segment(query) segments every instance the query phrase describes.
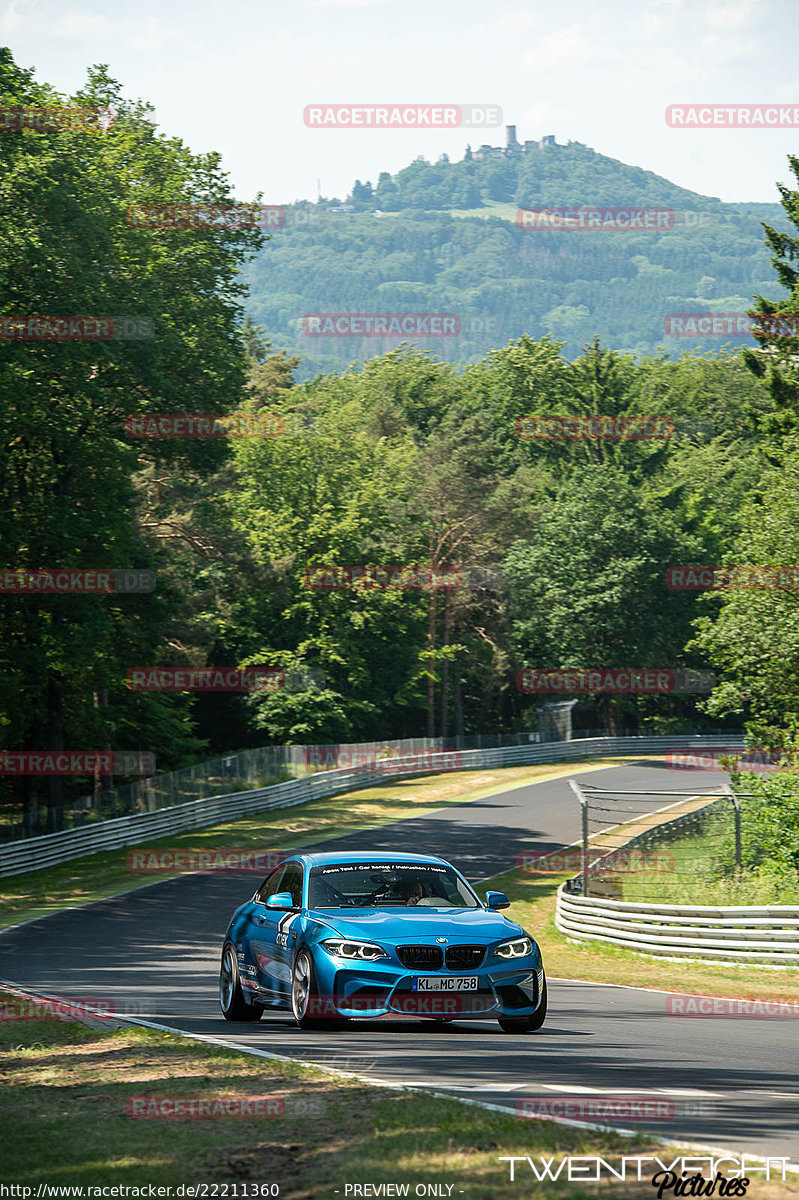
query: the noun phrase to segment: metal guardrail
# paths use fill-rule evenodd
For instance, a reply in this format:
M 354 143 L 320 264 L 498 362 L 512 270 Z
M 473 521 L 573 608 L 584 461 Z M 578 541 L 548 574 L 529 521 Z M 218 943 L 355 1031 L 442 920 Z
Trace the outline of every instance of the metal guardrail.
M 741 739 L 729 736 L 706 736 L 664 735 L 645 737 L 601 737 L 564 742 L 541 743 L 468 751 L 448 751 L 420 754 L 413 760 L 398 755 L 396 767 L 389 758 L 366 766 L 330 770 L 258 789 L 197 800 L 151 812 L 144 812 L 100 822 L 74 829 L 17 841 L 0 846 L 0 878 L 41 869 L 108 850 L 118 849 L 209 826 L 259 811 L 286 807 L 351 791 L 389 779 L 398 779 L 452 770 L 466 770 L 578 760 L 597 756 L 649 754 L 671 750 L 727 748 Z
M 580 940 L 599 940 L 651 955 L 665 956 L 674 959 L 695 959 L 791 966 L 799 965 L 799 906 L 716 906 L 656 904 L 642 904 L 568 894 L 565 883 L 557 890 L 556 927 L 567 936 Z
M 639 903 L 581 894 L 585 880 L 581 874 L 562 884 L 557 893 L 555 924 L 561 932 L 577 940 L 599 940 L 646 954 L 678 960 L 709 960 L 732 963 L 756 963 L 789 967 L 799 965 L 799 906 L 716 906 Z M 623 845 L 624 850 L 654 846 L 663 840 L 663 835 L 693 829 L 708 810 L 730 799 L 729 788 L 703 806 L 681 814 L 629 838 Z

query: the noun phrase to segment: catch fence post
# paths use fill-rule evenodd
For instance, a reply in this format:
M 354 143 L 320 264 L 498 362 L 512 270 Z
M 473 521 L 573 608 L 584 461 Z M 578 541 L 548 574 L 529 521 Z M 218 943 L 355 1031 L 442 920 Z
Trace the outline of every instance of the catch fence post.
M 589 828 L 587 798 L 579 784 L 573 779 L 568 783 L 580 802 L 581 806 L 582 848 L 582 894 L 588 897 Z
M 734 820 L 735 854 L 736 874 L 740 873 L 742 866 L 741 831 L 740 800 L 734 791 L 730 786 L 725 784 L 724 789 L 725 794 L 731 799 L 733 804 Z

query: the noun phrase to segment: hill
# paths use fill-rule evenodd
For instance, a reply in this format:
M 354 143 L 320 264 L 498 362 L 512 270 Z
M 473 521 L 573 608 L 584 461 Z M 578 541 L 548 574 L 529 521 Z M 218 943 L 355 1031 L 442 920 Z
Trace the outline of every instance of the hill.
M 502 151 L 457 162 L 416 160 L 393 176 L 382 172 L 376 186 L 357 181 L 345 203 L 335 198 L 287 209 L 286 223 L 243 273 L 251 288 L 251 313 L 276 345 L 302 357 L 301 378 L 373 356 L 397 345 L 401 337 L 314 336 L 303 316 L 318 313 L 448 313 L 459 318 L 444 337 L 406 335 L 444 360 L 466 364 L 525 332 L 537 338 L 547 333 L 566 342 L 565 353 L 572 358 L 595 333 L 606 346 L 643 356 L 664 345 L 674 354 L 699 345 L 695 338 L 666 337 L 665 320 L 671 312 L 745 312 L 757 292 L 777 299 L 780 293 L 763 239 L 762 222 L 787 228 L 780 204 L 732 204 L 686 190 L 653 173 L 616 161 L 574 141 L 566 146 L 551 144 L 511 158 Z M 599 206 L 603 209 L 654 209 L 671 213 L 651 228 L 617 228 L 613 217 L 600 230 L 543 228 L 548 219 L 534 216 L 539 227 L 521 227 L 519 209 L 573 209 Z M 713 337 L 702 343 L 708 349 L 749 339 Z

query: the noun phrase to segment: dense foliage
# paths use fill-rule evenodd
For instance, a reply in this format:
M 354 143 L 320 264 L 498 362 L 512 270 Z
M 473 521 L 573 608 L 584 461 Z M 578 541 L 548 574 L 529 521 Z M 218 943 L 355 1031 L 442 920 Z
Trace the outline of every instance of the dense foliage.
M 567 357 L 577 357 L 584 342 L 598 335 L 604 344 L 639 355 L 653 354 L 663 344 L 675 355 L 695 346 L 697 341 L 671 335 L 668 314 L 746 312 L 754 292 L 779 296 L 762 233 L 763 219 L 783 231 L 787 223 L 778 204 L 730 204 L 687 191 L 650 172 L 618 162 L 575 142 L 567 146 L 546 145 L 521 157 L 435 163 L 417 160 L 393 177 L 383 172 L 376 188 L 357 184 L 345 207 L 326 200 L 288 210 L 285 225 L 244 271 L 251 290 L 250 310 L 272 339 L 302 356 L 301 378 L 343 367 L 396 346 L 396 339 L 309 336 L 302 316 L 322 312 L 453 312 L 461 319 L 457 336 L 432 338 L 423 344 L 448 361 L 464 364 L 482 358 L 491 347 L 526 334 L 538 339 L 547 334 L 563 341 Z M 598 205 L 612 208 L 636 206 L 666 212 L 667 228 L 566 231 L 524 228 L 516 222 L 520 207 L 570 208 Z M 743 346 L 744 338 L 706 338 L 703 348 L 715 351 L 725 340 Z
M 113 106 L 118 117 L 108 134 L 23 131 L 0 139 L 4 314 L 132 313 L 152 321 L 154 336 L 134 341 L 0 342 L 0 521 L 5 567 L 149 568 L 158 576 L 152 595 L 0 596 L 0 745 L 7 749 L 152 749 L 162 770 L 214 753 L 270 742 L 322 742 L 538 728 L 540 697 L 517 690 L 521 667 L 689 667 L 715 670 L 720 682 L 708 700 L 694 695 L 580 697 L 574 727 L 663 731 L 749 724 L 755 736 L 789 744 L 799 724 L 795 591 L 699 592 L 670 589 L 665 574 L 673 564 L 799 562 L 793 341 L 774 338 L 748 354 L 627 354 L 629 328 L 673 301 L 724 296 L 731 288 L 744 309 L 755 291 L 777 294 L 753 216 L 702 200 L 723 218 L 716 232 L 637 245 L 637 234 L 592 247 L 570 235 L 543 235 L 522 287 L 516 282 L 525 234 L 504 220 L 456 219 L 442 209 L 452 203 L 555 201 L 558 161 L 581 201 L 595 184 L 605 202 L 619 201 L 621 184 L 637 202 L 678 203 L 677 188 L 576 146 L 545 151 L 548 174 L 521 160 L 501 185 L 488 164 L 440 164 L 441 180 L 471 181 L 479 194 L 429 196 L 434 177 L 418 163 L 398 176 L 396 200 L 440 211 L 375 218 L 332 214 L 315 229 L 280 231 L 266 248 L 257 229 L 134 229 L 125 218 L 131 204 L 233 201 L 216 155 L 200 157 L 157 133 L 147 106 L 128 103 L 102 68 L 73 102 Z M 311 295 L 315 306 L 505 312 L 511 326 L 470 365 L 407 343 L 312 378 L 279 332 Z M 286 688 L 250 694 L 133 693 L 124 683 L 127 669 L 154 666 L 274 666 L 285 671 Z M 282 435 L 250 438 L 133 440 L 124 433 L 130 413 L 275 413 L 284 419 Z M 519 436 L 520 419 L 536 415 L 660 416 L 675 427 L 666 439 L 546 440 Z M 310 587 L 317 571 L 365 565 L 462 572 L 455 587 Z M 6 779 L 5 799 L 30 807 L 46 794 L 54 812 L 66 789 L 86 791 L 87 780 Z M 27 104 L 58 100 L 2 52 L 0 104 Z M 795 241 L 770 229 L 780 280 L 796 304 Z M 587 316 L 568 330 L 531 315 L 583 305 Z M 786 219 L 796 216 L 796 193 L 784 189 Z M 249 261 L 252 300 L 238 271 Z M 650 349 L 655 327 L 635 345 Z

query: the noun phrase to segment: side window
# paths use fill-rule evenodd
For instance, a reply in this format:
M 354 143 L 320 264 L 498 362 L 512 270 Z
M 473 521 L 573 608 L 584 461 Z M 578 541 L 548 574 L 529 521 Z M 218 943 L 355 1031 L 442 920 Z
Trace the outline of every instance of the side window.
M 285 868 L 285 872 L 278 890 L 291 893 L 293 906 L 301 907 L 302 903 L 303 877 L 303 871 L 302 866 L 298 863 L 289 863 Z
M 287 869 L 283 864 L 274 871 L 267 878 L 258 890 L 257 897 L 260 902 L 264 903 L 269 896 L 273 895 L 282 890 L 281 883 L 284 875 Z

